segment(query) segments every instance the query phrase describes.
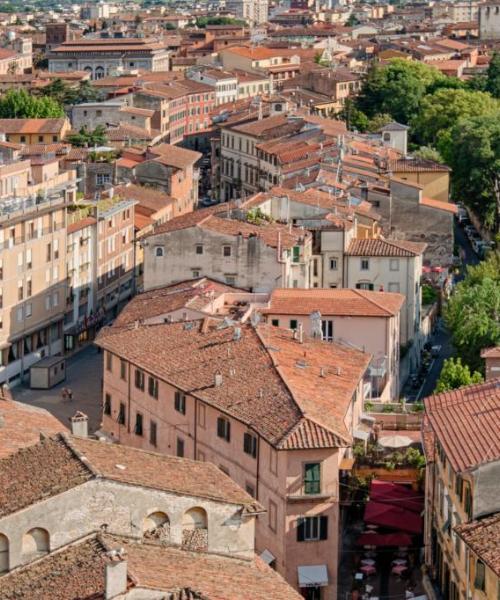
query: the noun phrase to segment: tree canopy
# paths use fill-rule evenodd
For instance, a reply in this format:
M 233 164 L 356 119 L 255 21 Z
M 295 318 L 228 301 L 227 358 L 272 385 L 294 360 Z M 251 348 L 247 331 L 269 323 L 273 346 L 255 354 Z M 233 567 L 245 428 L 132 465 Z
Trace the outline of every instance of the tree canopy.
M 5 95 L 0 98 L 0 118 L 56 118 L 66 116 L 62 107 L 55 99 L 48 97 L 43 97 L 39 98 L 29 94 L 23 89 L 19 90 L 9 89 Z
M 497 267 L 500 263 L 500 256 L 498 251 L 490 254 L 486 261 L 475 267 L 469 267 L 464 281 L 458 284 L 454 293 L 451 297 L 445 310 L 445 321 L 451 333 L 453 342 L 462 361 L 472 369 L 477 369 L 481 366 L 480 353 L 482 349 L 500 344 L 500 271 Z
M 483 380 L 481 373 L 477 371 L 471 372 L 468 366 L 463 364 L 460 358 L 450 358 L 445 360 L 435 389 L 435 393 L 439 393 L 455 389 L 475 383 L 481 383 Z
M 104 146 L 107 142 L 105 127 L 99 124 L 94 130 L 88 130 L 85 126 L 80 129 L 78 133 L 71 134 L 66 138 L 68 142 L 75 146 L 81 147 Z
M 52 98 L 57 102 L 62 105 L 80 104 L 80 103 L 97 101 L 101 99 L 102 93 L 94 87 L 92 85 L 90 81 L 81 81 L 77 88 L 70 86 L 60 78 L 55 78 L 50 84 L 43 88 L 42 92 L 43 96 Z
M 204 28 L 208 25 L 238 25 L 244 27 L 248 25 L 245 21 L 228 17 L 218 16 L 212 17 L 198 17 L 195 22 L 196 26 L 200 28 Z

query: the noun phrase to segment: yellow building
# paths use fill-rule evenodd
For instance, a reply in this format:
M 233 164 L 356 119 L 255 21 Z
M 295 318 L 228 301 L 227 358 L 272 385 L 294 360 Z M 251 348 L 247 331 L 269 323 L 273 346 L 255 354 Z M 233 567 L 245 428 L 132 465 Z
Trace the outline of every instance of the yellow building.
M 28 144 L 50 144 L 62 141 L 71 129 L 69 120 L 63 116 L 62 118 L 18 119 L 0 119 L 0 134 L 4 134 L 7 141 L 15 143 Z
M 389 161 L 389 169 L 394 177 L 413 183 L 417 184 L 423 188 L 422 196 L 445 202 L 449 201 L 450 168 L 445 165 L 429 160 L 417 158 L 402 158 L 395 160 Z
M 465 545 L 468 562 L 468 597 L 477 600 L 498 600 L 500 596 L 500 512 L 494 516 L 457 527 L 456 532 L 463 541 Z

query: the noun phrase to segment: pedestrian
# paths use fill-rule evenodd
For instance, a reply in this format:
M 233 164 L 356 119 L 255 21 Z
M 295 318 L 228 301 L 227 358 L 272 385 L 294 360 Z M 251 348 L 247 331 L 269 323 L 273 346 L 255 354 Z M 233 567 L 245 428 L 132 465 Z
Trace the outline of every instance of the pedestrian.
M 73 392 L 71 388 L 68 388 L 67 392 L 68 396 L 68 398 L 71 402 L 73 399 Z
M 67 387 L 63 387 L 61 391 L 61 396 L 63 401 L 65 401 L 66 400 L 68 396 L 68 392 L 66 388 Z

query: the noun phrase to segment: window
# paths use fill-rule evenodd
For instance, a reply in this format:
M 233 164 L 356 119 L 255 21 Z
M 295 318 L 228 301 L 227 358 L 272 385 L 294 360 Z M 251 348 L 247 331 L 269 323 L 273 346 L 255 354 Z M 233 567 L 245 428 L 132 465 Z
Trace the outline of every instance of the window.
M 298 323 L 296 319 L 291 319 L 290 322 L 290 329 L 295 330 L 297 329 Z
M 106 352 L 106 369 L 111 372 L 112 370 L 112 360 L 113 356 L 110 352 Z
M 179 457 L 184 457 L 184 441 L 183 439 L 178 437 L 177 439 L 176 450 L 176 455 Z
M 145 383 L 145 379 L 144 372 L 136 368 L 135 373 L 135 387 L 139 389 L 144 390 Z
M 164 255 L 164 247 L 162 246 L 156 246 L 155 249 L 155 257 L 163 257 Z
M 32 267 L 32 250 L 30 249 L 29 248 L 26 252 L 26 269 L 31 269 Z
M 120 403 L 119 411 L 117 420 L 120 425 L 124 425 L 126 420 L 126 408 L 124 403 Z
M 321 479 L 320 477 L 321 467 L 320 463 L 306 463 L 304 466 L 304 494 L 308 495 L 317 494 L 321 493 Z
M 31 276 L 28 276 L 26 282 L 26 297 L 30 297 L 32 294 L 32 280 Z
M 31 303 L 27 303 L 25 306 L 25 317 L 28 318 L 32 316 L 32 305 Z
M 178 391 L 175 392 L 175 397 L 174 404 L 175 410 L 182 414 L 186 414 L 186 401 L 185 396 L 182 392 Z
M 148 394 L 156 399 L 158 399 L 158 380 L 153 377 L 149 376 L 148 379 Z
M 388 291 L 390 292 L 399 293 L 400 291 L 400 284 L 397 282 L 389 282 L 388 287 Z
M 230 257 L 231 255 L 231 246 L 225 245 L 223 247 L 223 256 L 226 257 Z
M 217 420 L 217 436 L 224 439 L 228 442 L 230 441 L 230 422 L 226 419 L 220 416 Z
M 206 422 L 206 409 L 204 404 L 199 403 L 198 406 L 198 424 L 201 428 L 205 428 Z
M 143 415 L 140 413 L 136 413 L 136 419 L 134 431 L 136 435 L 141 436 L 143 435 Z
M 368 270 L 369 270 L 369 259 L 361 259 L 360 264 L 360 269 L 365 271 Z
M 256 459 L 257 453 L 257 437 L 250 433 L 244 433 L 243 448 L 245 453 Z
M 196 252 L 196 254 L 201 255 L 203 254 L 203 244 L 196 244 L 195 248 Z
M 277 505 L 271 500 L 269 501 L 268 522 L 269 528 L 274 532 L 276 532 L 277 528 Z
M 300 259 L 300 247 L 298 246 L 294 246 L 292 252 L 292 260 L 294 263 L 298 263 Z
M 247 493 L 251 496 L 255 498 L 255 488 L 252 484 L 247 482 L 245 486 L 245 489 Z
M 23 282 L 19 280 L 18 285 L 18 300 L 21 301 L 23 300 L 24 292 L 23 286 Z
M 323 320 L 321 321 L 322 331 L 322 336 L 323 340 L 328 341 L 333 341 L 334 337 L 333 334 L 333 321 L 331 320 Z
M 312 517 L 302 517 L 297 520 L 297 542 L 308 541 L 313 541 L 326 540 L 328 537 L 328 517 L 324 516 L 316 516 Z
M 338 265 L 337 258 L 330 258 L 330 270 L 336 270 L 338 269 Z
M 156 447 L 157 445 L 157 426 L 156 422 L 151 420 L 150 423 L 150 444 Z
M 105 394 L 104 409 L 104 414 L 109 416 L 110 414 L 111 416 L 111 395 L 107 393 Z
M 122 360 L 120 362 L 120 377 L 122 380 L 126 380 L 126 365 L 127 365 L 126 361 Z
M 356 289 L 360 289 L 373 291 L 374 287 L 374 284 L 366 282 L 361 282 L 356 284 Z
M 390 259 L 390 271 L 399 271 L 399 259 Z
M 53 244 L 54 254 L 54 259 L 58 259 L 59 257 L 59 240 L 55 239 Z M 54 221 L 54 230 L 56 227 L 56 225 Z
M 476 564 L 475 574 L 474 587 L 478 590 L 485 591 L 485 566 L 483 562 L 477 559 Z
M 279 327 L 279 319 L 272 319 L 271 324 L 272 322 L 272 326 Z

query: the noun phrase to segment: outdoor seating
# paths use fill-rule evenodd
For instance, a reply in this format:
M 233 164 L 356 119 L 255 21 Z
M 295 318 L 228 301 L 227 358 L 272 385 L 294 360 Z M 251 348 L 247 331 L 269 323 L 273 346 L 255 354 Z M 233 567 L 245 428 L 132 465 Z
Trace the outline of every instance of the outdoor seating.
M 376 573 L 376 569 L 374 566 L 370 565 L 363 565 L 360 567 L 360 571 L 361 571 L 368 576 L 368 575 L 372 575 Z
M 404 565 L 396 565 L 394 566 L 393 566 L 391 571 L 392 573 L 397 575 L 400 576 L 406 571 L 408 567 Z
M 361 560 L 361 564 L 364 565 L 375 566 L 376 563 L 375 560 L 374 560 L 370 558 L 366 558 Z

